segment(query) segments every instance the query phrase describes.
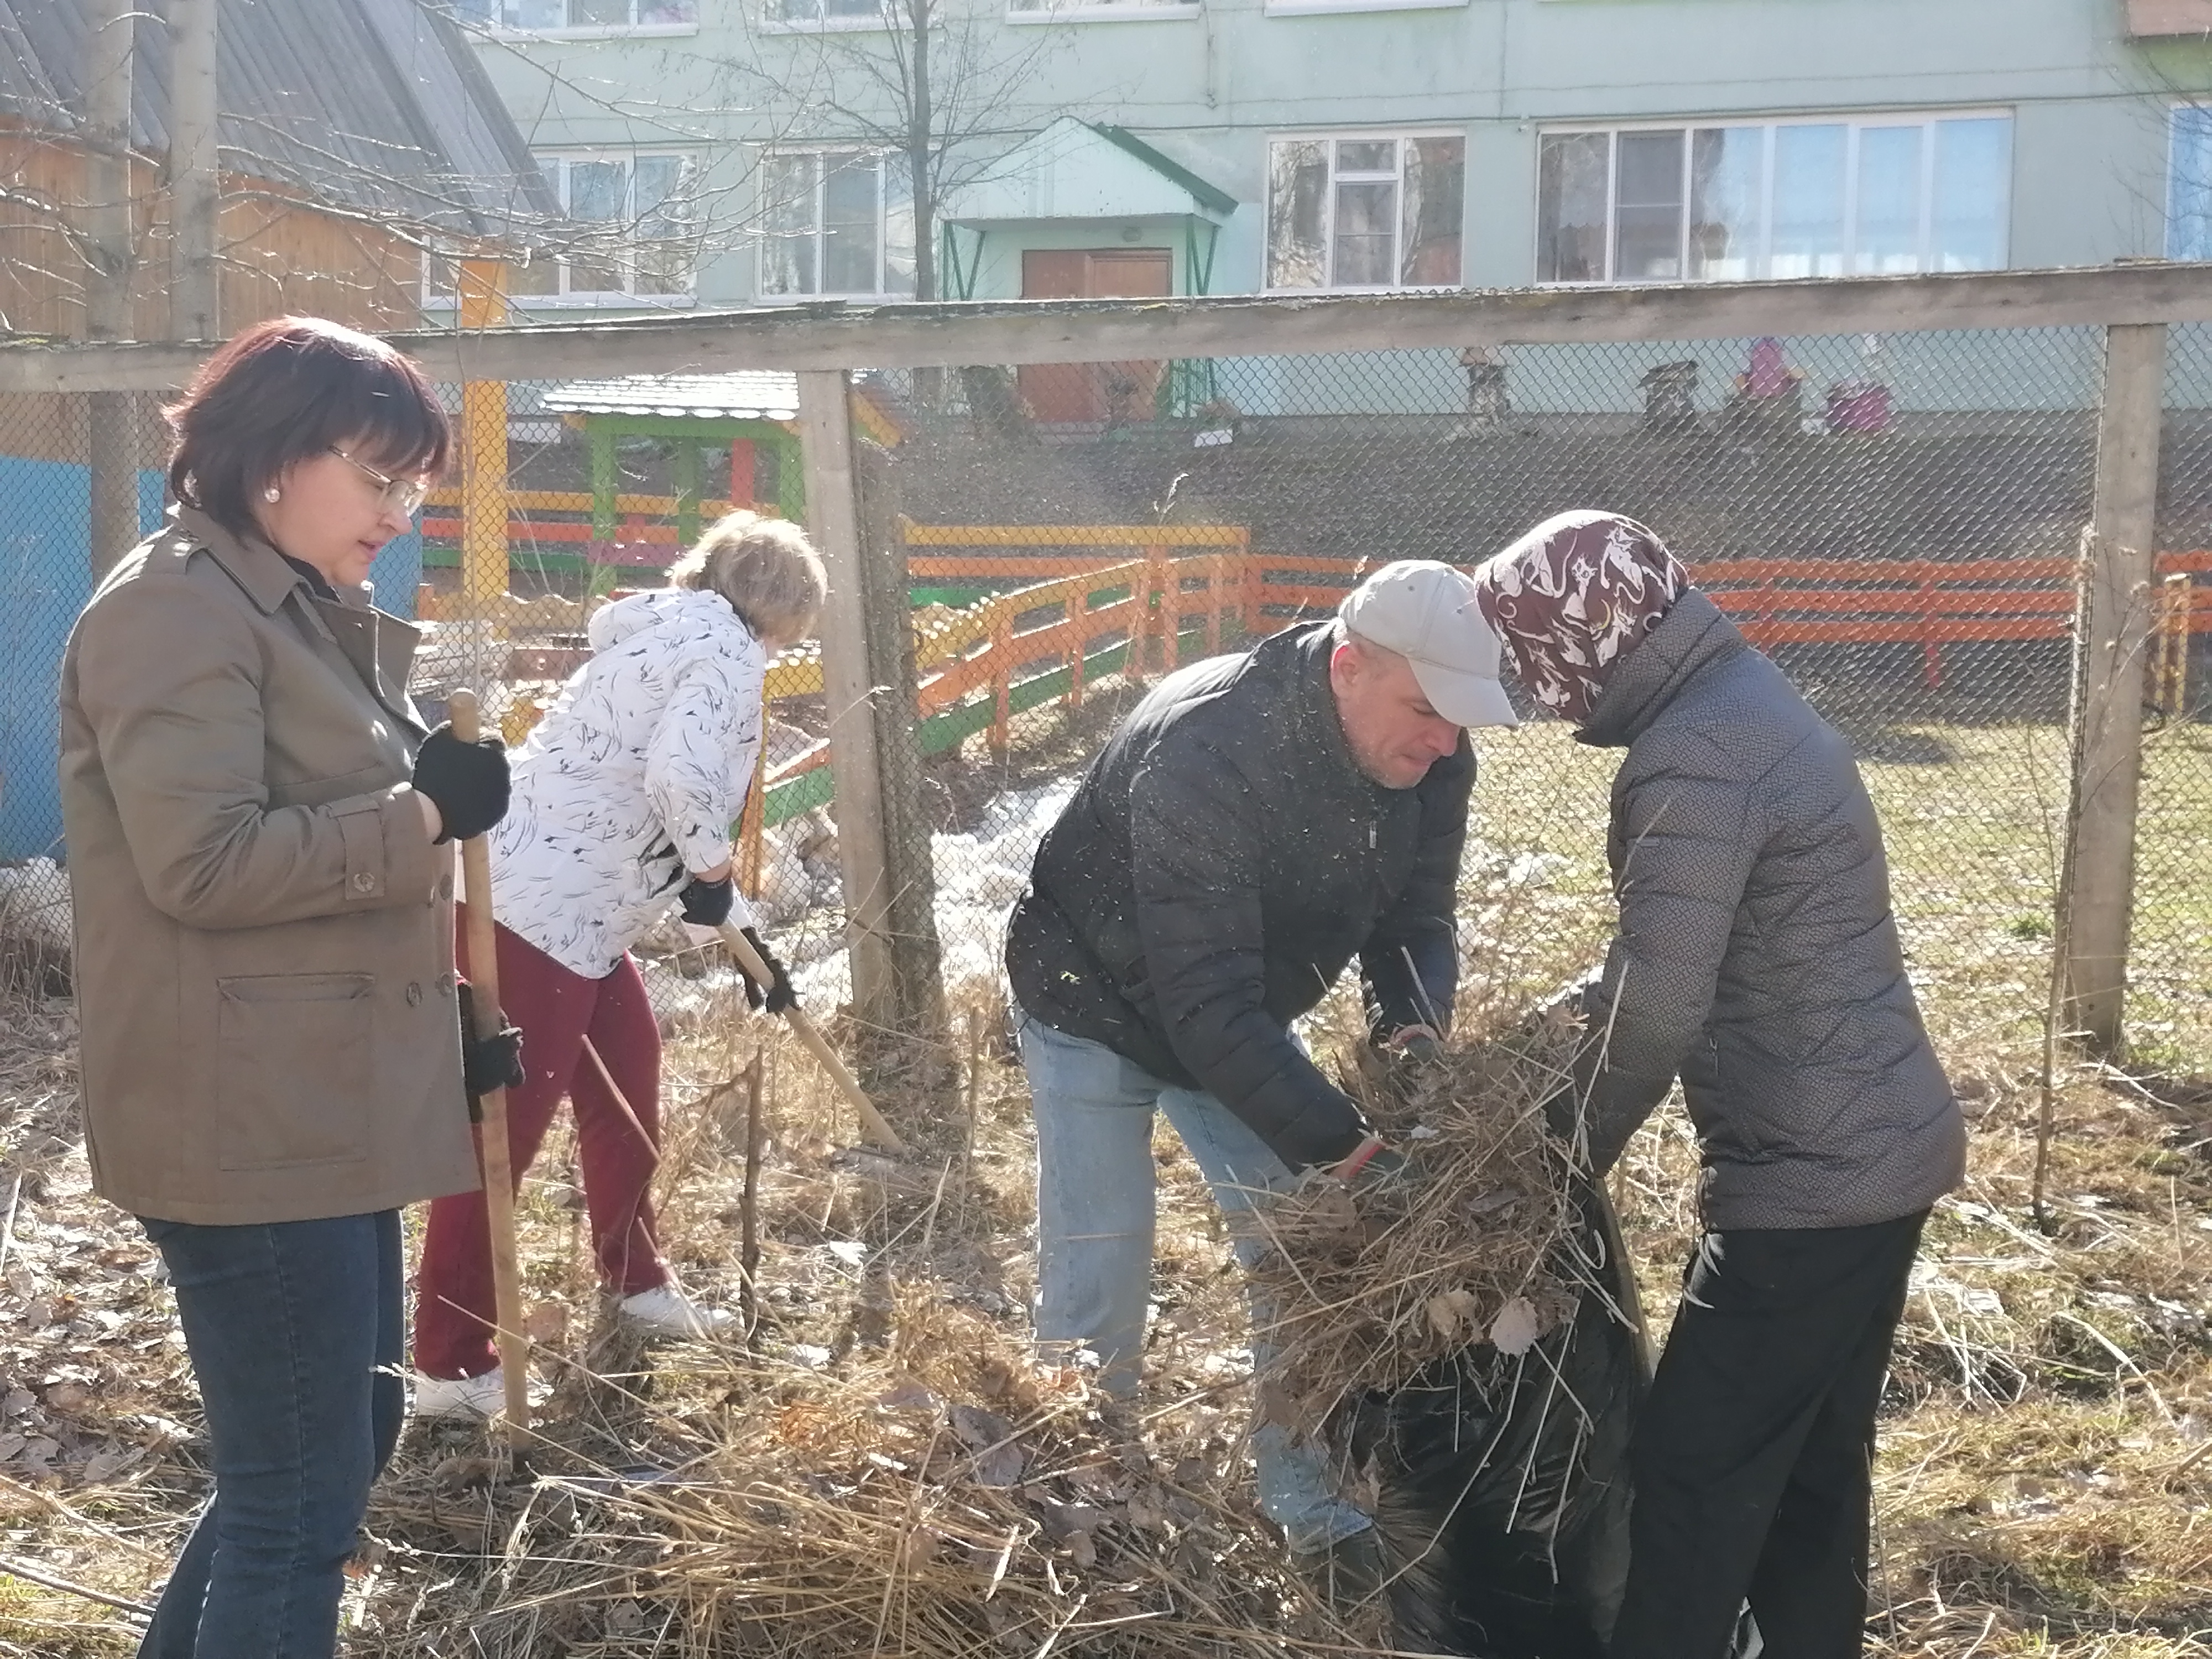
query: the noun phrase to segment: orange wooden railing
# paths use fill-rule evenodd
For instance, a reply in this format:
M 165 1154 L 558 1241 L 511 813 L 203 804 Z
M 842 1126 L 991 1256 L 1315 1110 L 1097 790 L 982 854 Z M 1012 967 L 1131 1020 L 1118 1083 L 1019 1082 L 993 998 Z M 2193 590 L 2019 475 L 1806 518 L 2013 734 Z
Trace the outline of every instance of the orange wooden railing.
M 1185 635 L 1196 633 L 1206 654 L 1219 651 L 1231 618 L 1247 638 L 1267 633 L 1295 615 L 1332 610 L 1371 564 L 1342 558 L 1255 553 L 1243 526 L 925 526 L 902 521 L 912 575 L 996 584 L 1012 578 L 1025 581 L 944 619 L 916 624 L 919 710 L 924 732 L 958 716 L 945 737 L 981 730 L 994 752 L 1004 753 L 1016 706 L 1061 698 L 1079 707 L 1097 642 L 1118 638 L 1107 654 L 1121 672 L 1141 678 L 1155 657 L 1168 672 L 1178 666 Z M 1945 644 L 2063 639 L 2072 625 L 2076 566 L 2067 557 L 1954 561 L 1755 559 L 1705 562 L 1692 575 L 1758 644 L 1875 643 L 1921 645 L 1929 684 L 1941 684 Z M 2195 580 L 2212 571 L 2212 550 L 2160 555 L 2148 694 L 2162 708 L 2185 704 L 2188 636 L 2212 631 L 2212 588 Z M 743 836 L 748 874 L 757 878 L 763 795 L 828 763 L 825 740 L 757 779 Z M 818 659 L 796 653 L 772 672 L 771 696 L 820 689 Z M 1040 683 L 1058 672 L 1067 676 L 1062 689 Z

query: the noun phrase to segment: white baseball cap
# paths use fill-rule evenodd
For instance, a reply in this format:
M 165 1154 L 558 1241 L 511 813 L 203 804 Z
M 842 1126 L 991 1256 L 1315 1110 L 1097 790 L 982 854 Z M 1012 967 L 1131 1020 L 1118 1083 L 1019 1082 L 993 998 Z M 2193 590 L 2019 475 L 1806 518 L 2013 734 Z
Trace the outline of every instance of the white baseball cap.
M 1467 575 L 1451 565 L 1435 561 L 1409 560 L 1387 564 L 1363 582 L 1340 605 L 1338 615 L 1352 634 L 1407 659 L 1423 692 L 1439 714 L 1461 726 L 1516 726 L 1519 721 L 1499 682 L 1501 647 L 1497 635 L 1480 611 L 1475 586 Z

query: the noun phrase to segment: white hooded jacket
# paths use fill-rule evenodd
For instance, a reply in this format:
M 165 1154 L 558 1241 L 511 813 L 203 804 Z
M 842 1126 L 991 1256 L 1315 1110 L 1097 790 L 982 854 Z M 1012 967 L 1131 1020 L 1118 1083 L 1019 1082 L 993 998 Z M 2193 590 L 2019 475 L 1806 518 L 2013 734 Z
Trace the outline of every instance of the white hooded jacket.
M 670 908 L 690 872 L 712 869 L 731 857 L 731 827 L 741 811 L 760 750 L 767 651 L 725 599 L 709 590 L 663 589 L 634 595 L 599 610 L 588 624 L 592 658 L 570 678 L 556 701 L 514 757 L 511 808 L 490 835 L 496 920 L 576 975 L 603 978 Z M 730 919 L 742 927 L 753 921 L 740 896 Z

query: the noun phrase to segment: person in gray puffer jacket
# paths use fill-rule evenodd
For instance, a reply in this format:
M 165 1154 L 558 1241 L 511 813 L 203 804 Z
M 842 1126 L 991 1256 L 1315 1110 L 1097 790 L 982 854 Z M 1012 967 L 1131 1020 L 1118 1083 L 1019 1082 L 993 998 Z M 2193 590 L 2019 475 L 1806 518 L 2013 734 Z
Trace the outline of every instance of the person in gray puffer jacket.
M 1631 1453 L 1636 1484 L 1628 1581 L 1612 1659 L 1722 1659 L 1747 1599 L 1768 1650 L 1802 1659 L 1858 1654 L 1863 1638 L 1875 1416 L 1923 1222 L 1964 1173 L 1964 1121 L 1923 1028 L 1904 966 L 1877 817 L 1845 741 L 1715 606 L 1650 530 L 1623 516 L 1579 511 L 1547 520 L 1474 573 L 1480 602 L 1517 678 L 1588 744 L 1627 750 L 1613 789 L 1608 854 L 1621 916 L 1602 974 L 1580 994 L 1585 1034 L 1559 1127 L 1584 1138 L 1595 1170 L 1607 1170 L 1679 1074 L 1700 1145 L 1703 1234 Z

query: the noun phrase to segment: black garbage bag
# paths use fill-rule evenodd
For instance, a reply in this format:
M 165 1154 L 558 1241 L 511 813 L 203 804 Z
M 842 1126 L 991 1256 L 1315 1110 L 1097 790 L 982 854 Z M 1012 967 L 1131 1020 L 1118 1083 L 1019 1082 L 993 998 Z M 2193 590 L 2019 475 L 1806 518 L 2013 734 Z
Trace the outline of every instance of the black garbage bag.
M 1343 1448 L 1375 1483 L 1376 1522 L 1394 1574 L 1389 1606 L 1399 1647 L 1496 1659 L 1601 1659 L 1619 1607 L 1627 1565 L 1628 1438 L 1651 1375 L 1651 1356 L 1617 1219 L 1601 1187 L 1584 1181 L 1574 1196 L 1578 1224 L 1553 1248 L 1572 1255 L 1554 1263 L 1561 1280 L 1581 1286 L 1576 1312 L 1518 1357 L 1479 1343 L 1437 1362 L 1407 1388 L 1361 1400 L 1351 1413 Z

